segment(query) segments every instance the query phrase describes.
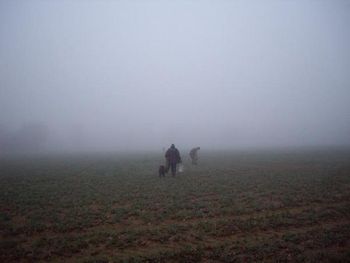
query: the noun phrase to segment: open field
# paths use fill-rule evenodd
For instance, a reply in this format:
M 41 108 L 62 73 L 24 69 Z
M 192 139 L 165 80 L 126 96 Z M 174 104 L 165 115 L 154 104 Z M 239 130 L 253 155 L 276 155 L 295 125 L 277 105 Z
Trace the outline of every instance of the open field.
M 2 159 L 0 165 L 0 262 L 34 262 L 43 261 L 88 262 L 248 262 L 256 261 L 273 262 L 345 262 L 350 259 L 350 151 L 342 150 L 329 151 L 230 153 L 226 152 L 206 153 L 202 150 L 199 167 L 192 167 L 185 159 L 185 171 L 174 178 L 168 176 L 162 179 L 157 177 L 157 170 L 163 156 L 141 154 L 129 155 L 63 156 L 59 157 Z

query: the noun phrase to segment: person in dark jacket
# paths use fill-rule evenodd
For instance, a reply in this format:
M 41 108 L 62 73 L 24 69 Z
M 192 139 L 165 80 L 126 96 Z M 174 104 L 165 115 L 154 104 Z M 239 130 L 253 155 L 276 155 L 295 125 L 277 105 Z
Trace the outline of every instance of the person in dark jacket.
M 176 174 L 176 167 L 178 163 L 181 163 L 181 159 L 180 154 L 177 148 L 176 149 L 174 144 L 172 144 L 170 148 L 166 151 L 165 157 L 166 159 L 166 169 L 167 173 L 170 167 L 172 175 L 173 176 L 177 175 Z

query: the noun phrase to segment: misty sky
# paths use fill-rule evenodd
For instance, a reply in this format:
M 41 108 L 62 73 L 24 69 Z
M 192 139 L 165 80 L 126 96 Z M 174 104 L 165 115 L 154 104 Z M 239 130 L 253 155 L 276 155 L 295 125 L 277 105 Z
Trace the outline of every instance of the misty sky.
M 180 149 L 199 145 L 203 148 L 271 147 L 313 145 L 350 145 L 350 1 L 116 1 L 0 1 L 0 128 L 3 133 L 14 133 L 27 125 L 38 124 L 48 128 L 47 147 L 61 149 L 114 150 L 139 149 L 161 149 L 175 143 Z

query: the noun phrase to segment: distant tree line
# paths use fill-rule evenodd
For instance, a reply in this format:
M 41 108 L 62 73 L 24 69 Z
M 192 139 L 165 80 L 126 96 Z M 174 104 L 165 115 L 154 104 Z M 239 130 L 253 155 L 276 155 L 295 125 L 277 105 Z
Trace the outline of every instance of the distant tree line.
M 10 131 L 6 129 L 0 129 L 0 153 L 11 153 L 32 152 L 36 152 L 44 149 L 46 145 L 49 135 L 49 131 L 46 125 L 35 123 L 32 123 L 23 125 L 18 129 L 14 131 Z

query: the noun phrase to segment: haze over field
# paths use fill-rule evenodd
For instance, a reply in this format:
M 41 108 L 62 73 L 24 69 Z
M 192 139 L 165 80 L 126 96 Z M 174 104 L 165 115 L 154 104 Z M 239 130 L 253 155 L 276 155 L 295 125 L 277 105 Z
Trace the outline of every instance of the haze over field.
M 203 148 L 232 149 L 251 147 L 269 147 L 350 145 L 350 15 L 350 1 L 76 1 L 9 1 L 0 1 L 0 151 L 77 150 L 90 151 L 159 150 L 173 143 L 181 149 L 199 145 Z

